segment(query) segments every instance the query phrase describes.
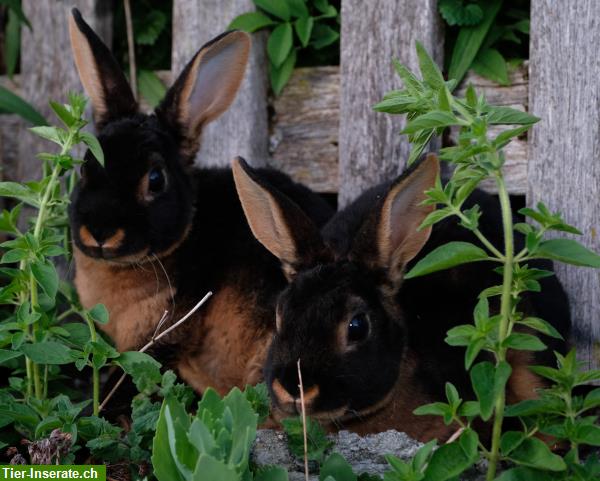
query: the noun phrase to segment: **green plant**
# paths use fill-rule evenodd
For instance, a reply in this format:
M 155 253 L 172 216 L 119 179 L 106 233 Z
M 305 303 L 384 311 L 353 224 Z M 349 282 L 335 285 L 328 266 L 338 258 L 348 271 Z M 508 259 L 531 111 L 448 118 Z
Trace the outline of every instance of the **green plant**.
M 132 17 L 133 37 L 136 61 L 137 81 L 137 89 L 142 97 L 148 102 L 149 106 L 153 108 L 157 106 L 166 93 L 166 87 L 154 71 L 161 70 L 166 70 L 170 69 L 171 43 L 172 1 L 152 0 L 139 0 L 132 3 Z M 125 15 L 122 1 L 118 1 L 114 19 L 115 35 L 115 56 L 127 72 L 130 62 L 128 51 Z
M 306 418 L 306 428 L 304 425 L 301 417 L 282 419 L 282 425 L 287 435 L 289 449 L 297 458 L 304 458 L 304 437 L 303 433 L 305 428 L 307 432 L 307 449 L 306 453 L 308 460 L 316 461 L 320 464 L 324 462 L 326 452 L 331 448 L 333 444 L 326 436 L 325 432 L 318 422 L 310 418 Z
M 447 44 L 452 45 L 449 49 L 448 78 L 454 79 L 459 83 L 470 68 L 487 78 L 502 85 L 509 85 L 508 69 L 510 63 L 515 63 L 519 59 L 526 58 L 529 29 L 529 7 L 528 2 L 517 0 L 440 0 L 438 4 L 439 11 L 449 27 Z M 512 58 L 510 62 L 505 59 L 507 55 Z
M 82 446 L 94 455 L 100 453 L 108 460 L 126 452 L 125 459 L 141 460 L 145 451 L 149 460 L 149 446 L 153 433 L 150 413 L 154 407 L 154 421 L 158 416 L 159 403 L 150 403 L 149 396 L 158 393 L 186 396 L 181 387 L 175 385 L 173 373 L 161 375 L 159 363 L 146 354 L 139 352 L 117 352 L 96 330 L 96 325 L 108 322 L 108 314 L 104 306 L 99 304 L 90 309 L 82 308 L 71 285 L 59 280 L 54 258 L 62 256 L 69 260 L 70 241 L 66 209 L 77 178 L 74 167 L 83 161 L 72 156 L 72 150 L 82 142 L 102 165 L 103 154 L 97 139 L 89 132 L 82 130 L 87 123 L 82 117 L 87 100 L 80 95 L 70 94 L 68 104 L 49 103 L 64 126 L 33 127 L 32 132 L 56 144 L 59 152 L 38 154 L 42 164 L 42 180 L 24 183 L 0 182 L 0 195 L 18 202 L 12 209 L 3 211 L 0 216 L 0 231 L 12 238 L 0 244 L 3 250 L 0 273 L 5 278 L 0 293 L 0 305 L 5 306 L 0 317 L 0 367 L 10 372 L 7 385 L 0 386 L 0 407 L 1 447 L 24 438 L 32 441 L 42 439 L 55 429 L 70 433 L 72 446 L 69 453 L 60 462 L 71 463 Z M 141 394 L 133 400 L 134 431 L 126 434 L 100 417 L 100 370 L 111 365 L 118 366 L 132 377 Z M 90 399 L 64 382 L 78 370 L 91 374 L 91 394 Z M 27 205 L 31 218 L 20 220 L 23 205 Z
M 167 395 L 163 402 L 153 443 L 152 460 L 156 477 L 160 481 L 184 480 L 209 481 L 216 480 L 229 481 L 244 480 L 271 481 L 287 480 L 287 474 L 282 468 L 272 467 L 252 472 L 249 462 L 250 451 L 255 438 L 259 417 L 258 412 L 264 412 L 267 400 L 262 396 L 266 391 L 264 386 L 256 388 L 248 387 L 244 393 L 235 387 L 222 399 L 214 390 L 209 389 L 205 392 L 194 416 L 190 416 L 182 403 L 172 396 Z
M 400 63 L 396 67 L 405 89 L 391 92 L 374 108 L 379 111 L 409 116 L 404 132 L 413 144 L 410 161 L 418 157 L 431 137 L 452 126 L 460 127 L 458 145 L 441 149 L 440 158 L 454 165 L 454 173 L 444 186 L 438 178 L 434 188 L 426 192 L 426 204 L 440 206 L 422 222 L 421 229 L 453 215 L 481 241 L 481 246 L 466 242 L 452 242 L 435 249 L 418 262 L 406 275 L 408 279 L 469 262 L 487 260 L 498 264 L 497 272 L 502 276 L 501 284 L 484 290 L 474 311 L 474 323 L 457 326 L 448 332 L 446 341 L 452 346 L 466 346 L 465 367 L 470 373 L 476 400 L 465 402 L 451 383 L 446 384 L 447 403 L 438 402 L 417 409 L 415 414 L 440 415 L 446 424 L 454 423 L 463 430 L 458 439 L 435 450 L 426 464 L 418 463 L 411 472 L 426 466 L 416 478 L 398 478 L 438 481 L 452 479 L 471 466 L 482 456 L 488 460 L 487 480 L 494 480 L 499 461 L 508 461 L 518 466 L 502 474 L 501 479 L 574 479 L 594 479 L 598 462 L 579 463 L 579 444 L 598 445 L 600 428 L 595 424 L 597 417 L 582 417 L 583 411 L 597 406 L 598 390 L 583 398 L 571 395 L 572 387 L 600 377 L 600 371 L 577 372 L 574 352 L 565 357 L 558 355 L 559 370 L 535 366 L 532 371 L 556 383 L 553 387 L 540 393 L 540 400 L 526 402 L 506 408 L 506 385 L 512 370 L 507 358 L 508 350 L 540 351 L 546 349 L 545 343 L 529 332 L 537 332 L 550 337 L 561 337 L 554 328 L 542 319 L 525 316 L 518 308 L 523 293 L 540 290 L 539 279 L 553 273 L 528 266 L 533 259 L 550 259 L 581 266 L 600 268 L 600 257 L 571 238 L 546 239 L 547 232 L 554 231 L 581 234 L 577 229 L 565 223 L 559 213 L 551 213 L 541 202 L 536 209 L 524 208 L 519 212 L 536 223 L 514 223 L 510 200 L 503 175 L 504 156 L 502 150 L 511 140 L 525 132 L 539 119 L 529 114 L 505 107 L 491 106 L 469 86 L 464 99 L 455 98 L 451 93 L 456 81 L 445 82 L 440 71 L 421 45 L 417 45 L 422 81 Z M 496 183 L 501 207 L 504 239 L 504 249 L 497 249 L 479 230 L 480 207 L 463 209 L 464 202 L 483 179 L 492 178 Z M 534 436 L 539 431 L 569 441 L 573 449 L 565 459 L 551 452 L 546 443 Z M 474 420 L 479 418 L 492 424 L 491 444 L 485 446 L 471 427 Z M 503 422 L 506 415 L 520 416 L 524 431 L 502 433 Z M 519 252 L 515 251 L 515 230 L 525 235 L 525 245 Z M 487 129 L 492 125 L 506 125 L 511 127 L 492 138 Z M 500 313 L 491 312 L 488 299 L 499 297 Z M 488 350 L 495 362 L 479 360 L 478 353 Z M 525 409 L 533 404 L 539 409 L 531 413 Z M 539 414 L 537 421 L 530 419 L 529 414 Z
M 7 20 L 5 29 L 4 44 L 4 57 L 6 72 L 11 80 L 17 68 L 20 50 L 20 41 L 21 25 L 25 25 L 31 30 L 31 25 L 29 21 L 22 11 L 20 0 L 0 0 L 0 5 L 5 5 L 7 8 Z M 20 97 L 1 85 L 0 88 L 0 113 L 8 114 L 11 113 L 17 114 L 34 125 L 47 125 L 46 119 L 32 106 Z
M 337 42 L 339 38 L 339 12 L 328 0 L 253 0 L 259 10 L 243 14 L 235 18 L 228 27 L 232 29 L 239 29 L 250 33 L 267 28 L 270 32 L 267 44 L 271 87 L 275 95 L 279 95 L 289 79 L 297 60 L 297 51 L 309 47 L 320 50 Z

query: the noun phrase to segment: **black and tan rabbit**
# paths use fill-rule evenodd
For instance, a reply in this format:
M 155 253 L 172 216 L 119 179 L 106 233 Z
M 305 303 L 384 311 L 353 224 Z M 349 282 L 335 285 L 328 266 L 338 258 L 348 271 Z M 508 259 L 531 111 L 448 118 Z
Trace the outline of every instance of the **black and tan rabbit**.
M 445 400 L 444 383 L 451 380 L 463 394 L 470 392 L 470 382 L 464 370 L 464 349 L 447 346 L 444 341 L 447 329 L 470 321 L 478 295 L 486 287 L 499 284 L 499 277 L 488 262 L 468 264 L 427 276 L 403 281 L 403 272 L 426 253 L 450 241 L 477 241 L 471 233 L 450 219 L 420 231 L 416 229 L 434 207 L 422 205 L 425 190 L 433 187 L 439 168 L 437 158 L 431 154 L 394 181 L 371 189 L 335 216 L 320 232 L 293 201 L 272 186 L 241 160 L 235 160 L 233 170 L 239 195 L 253 233 L 279 259 L 291 283 L 277 301 L 277 331 L 269 351 L 265 372 L 275 411 L 284 416 L 296 414 L 300 406 L 297 365 L 300 358 L 307 413 L 336 429 L 343 428 L 365 433 L 395 428 L 421 440 L 447 437 L 457 428 L 445 426 L 438 417 L 414 416 L 413 409 L 425 403 Z M 569 327 L 569 312 L 567 298 L 556 278 L 543 279 L 543 294 L 531 294 L 523 303 L 529 311 L 549 321 L 566 337 Z M 528 363 L 550 362 L 543 355 L 509 351 L 514 373 L 509 381 L 509 399 L 514 401 L 534 396 L 542 381 L 527 369 Z M 497 199 L 476 190 L 470 202 L 479 204 L 484 213 L 480 221 L 480 229 L 500 247 L 502 240 L 500 214 Z M 548 343 L 557 350 L 565 349 L 560 343 L 549 339 Z
M 75 9 L 70 20 L 71 41 L 76 64 L 83 85 L 92 102 L 105 162 L 103 167 L 88 153 L 81 172 L 81 179 L 73 194 L 70 214 L 76 267 L 75 284 L 82 303 L 86 308 L 102 302 L 109 309 L 110 321 L 102 328 L 113 339 L 119 350 L 137 349 L 148 341 L 164 311 L 169 310 L 169 324 L 182 316 L 210 290 L 215 292 L 208 305 L 170 335 L 160 350 L 182 377 L 200 392 L 210 385 L 222 392 L 260 379 L 262 362 L 274 327 L 274 308 L 277 294 L 287 284 L 278 262 L 251 234 L 238 199 L 230 169 L 197 169 L 193 164 L 203 126 L 223 113 L 232 102 L 243 78 L 250 46 L 249 35 L 235 31 L 222 34 L 201 48 L 190 61 L 153 114 L 141 114 L 125 77 L 107 48 L 84 21 Z M 330 215 L 330 207 L 315 194 L 278 172 L 261 168 L 261 174 L 301 205 L 317 224 L 323 224 Z

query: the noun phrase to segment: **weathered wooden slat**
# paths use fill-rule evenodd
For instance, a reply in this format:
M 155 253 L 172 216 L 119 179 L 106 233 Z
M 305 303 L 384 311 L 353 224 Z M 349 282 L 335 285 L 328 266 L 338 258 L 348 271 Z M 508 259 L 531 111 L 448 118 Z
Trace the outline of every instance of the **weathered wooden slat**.
M 339 149 L 340 154 L 339 169 L 340 180 L 339 193 L 339 204 L 345 205 L 368 187 L 395 176 L 403 169 L 409 150 L 408 141 L 397 136 L 402 126 L 403 118 L 374 112 L 371 107 L 398 83 L 392 64 L 392 59 L 396 58 L 413 69 L 418 66 L 415 49 L 415 41 L 420 41 L 437 61 L 441 61 L 443 52 L 443 32 L 435 0 L 379 0 L 375 1 L 345 0 L 342 5 L 341 62 L 341 92 Z
M 271 106 L 274 113 L 271 119 L 271 137 L 272 165 L 283 170 L 319 192 L 338 192 L 338 168 L 339 104 L 339 67 L 316 67 L 297 69 L 280 97 L 274 99 Z M 507 87 L 500 86 L 470 72 L 457 90 L 457 95 L 464 95 L 465 87 L 470 83 L 491 102 L 497 105 L 508 105 L 522 110 L 526 110 L 528 99 L 528 65 L 524 64 L 510 74 L 511 85 Z M 505 171 L 509 188 L 512 194 L 524 194 L 527 189 L 527 142 L 525 138 L 516 140 L 507 146 L 505 151 L 507 159 Z M 483 185 L 487 191 L 495 192 L 493 181 Z M 399 142 L 398 130 L 392 132 L 394 141 Z M 499 127 L 495 130 L 500 131 L 504 127 Z
M 234 156 L 241 155 L 250 163 L 256 166 L 266 164 L 268 155 L 268 141 L 267 86 L 265 48 L 265 37 L 261 34 L 253 35 L 253 45 L 245 80 L 234 102 L 228 112 L 206 127 L 203 134 L 202 146 L 197 157 L 197 162 L 203 165 L 228 166 Z M 239 14 L 255 10 L 255 4 L 250 0 L 205 0 L 201 1 L 174 0 L 172 52 L 172 71 L 178 74 L 199 48 L 214 37 L 226 30 L 230 22 Z
M 528 71 L 529 65 L 527 61 L 523 64 L 509 73 L 510 86 L 501 86 L 472 72 L 467 75 L 456 91 L 457 96 L 464 96 L 468 85 L 472 84 L 478 94 L 483 94 L 490 103 L 496 105 L 508 106 L 527 112 L 528 104 Z M 514 140 L 505 147 L 504 152 L 506 159 L 504 167 L 504 173 L 507 185 L 512 194 L 525 195 L 527 191 L 527 166 L 528 146 L 526 136 Z M 482 183 L 481 187 L 488 192 L 498 192 L 494 180 L 488 179 Z M 496 135 L 507 128 L 503 126 L 498 126 L 489 128 L 490 135 Z M 454 141 L 457 139 L 458 129 L 452 129 L 450 138 Z
M 534 205 L 540 200 L 545 202 L 550 209 L 562 212 L 566 221 L 578 227 L 584 234 L 578 239 L 596 252 L 600 251 L 600 138 L 599 134 L 600 116 L 600 57 L 597 52 L 600 41 L 600 3 L 596 0 L 581 0 L 570 2 L 557 2 L 550 0 L 532 0 L 530 62 L 530 110 L 543 120 L 533 128 L 530 144 L 528 205 Z M 570 295 L 572 316 L 575 324 L 574 338 L 577 343 L 579 356 L 592 367 L 600 367 L 600 271 L 557 263 L 557 273 Z
M 20 89 L 24 98 L 50 120 L 51 111 L 48 105 L 49 99 L 66 101 L 67 91 L 82 91 L 71 53 L 67 19 L 73 6 L 79 8 L 86 20 L 96 32 L 104 36 L 111 36 L 112 14 L 109 1 L 96 0 L 24 0 L 23 9 L 32 26 L 32 31 L 26 28 L 22 28 Z M 18 134 L 18 171 L 14 178 L 21 180 L 28 180 L 39 177 L 40 163 L 34 154 L 49 149 L 49 142 L 34 136 L 24 128 L 20 128 Z
M 281 96 L 275 99 L 272 104 L 273 115 L 271 119 L 271 131 L 270 142 L 272 154 L 271 165 L 288 173 L 296 180 L 304 183 L 319 192 L 338 192 L 338 146 L 339 124 L 339 67 L 319 67 L 317 68 L 301 68 L 296 70 Z

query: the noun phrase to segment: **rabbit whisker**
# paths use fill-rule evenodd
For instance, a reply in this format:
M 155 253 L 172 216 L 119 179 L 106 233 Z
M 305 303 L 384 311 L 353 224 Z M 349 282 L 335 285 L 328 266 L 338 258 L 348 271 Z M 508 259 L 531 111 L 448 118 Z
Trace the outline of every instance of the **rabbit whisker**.
M 170 278 L 162 262 L 158 256 L 156 254 L 152 253 L 152 255 L 156 261 L 157 261 L 161 268 L 164 274 L 168 284 L 169 288 L 169 292 L 171 299 L 172 312 L 175 312 L 175 302 L 172 285 L 170 279 Z

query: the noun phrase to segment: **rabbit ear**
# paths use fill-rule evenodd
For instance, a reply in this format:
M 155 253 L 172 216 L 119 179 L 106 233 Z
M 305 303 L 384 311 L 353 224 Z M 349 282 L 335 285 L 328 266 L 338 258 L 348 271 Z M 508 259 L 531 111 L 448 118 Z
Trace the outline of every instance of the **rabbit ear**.
M 202 47 L 195 55 L 166 94 L 165 98 L 155 113 L 180 132 L 184 140 L 183 151 L 192 161 L 199 145 L 199 137 L 203 126 L 219 116 L 228 109 L 235 98 L 243 79 L 250 50 L 250 36 L 244 32 L 232 31 L 221 35 Z
M 400 283 L 402 272 L 406 264 L 418 254 L 430 236 L 432 226 L 417 230 L 424 219 L 435 209 L 435 205 L 421 205 L 426 198 L 424 191 L 434 187 L 436 179 L 439 174 L 439 162 L 436 155 L 428 154 L 424 159 L 408 170 L 392 184 L 382 203 L 379 213 L 367 227 L 368 234 L 363 237 L 355 250 L 359 252 L 356 256 L 360 258 L 366 257 L 378 266 L 387 270 L 390 279 L 395 283 Z
M 132 115 L 137 112 L 137 105 L 130 87 L 123 73 L 112 55 L 106 46 L 83 19 L 78 9 L 74 8 L 69 19 L 69 30 L 72 50 L 79 75 L 85 90 L 92 102 L 96 124 L 98 129 L 109 121 L 120 117 Z
M 282 262 L 284 272 L 290 281 L 298 270 L 312 266 L 319 262 L 326 251 L 317 227 L 299 207 L 290 199 L 276 189 L 262 181 L 243 159 L 239 157 L 232 161 L 232 169 L 237 191 L 250 228 L 258 241 Z

